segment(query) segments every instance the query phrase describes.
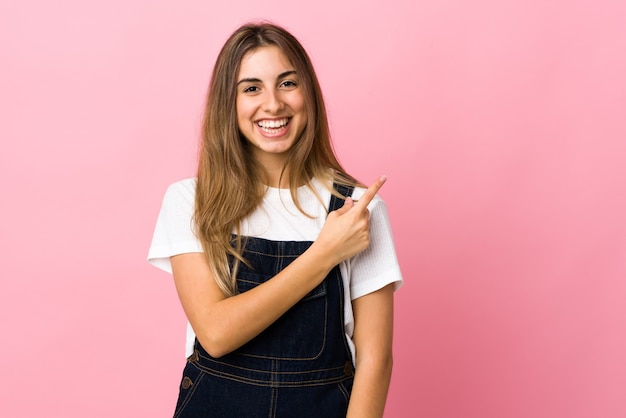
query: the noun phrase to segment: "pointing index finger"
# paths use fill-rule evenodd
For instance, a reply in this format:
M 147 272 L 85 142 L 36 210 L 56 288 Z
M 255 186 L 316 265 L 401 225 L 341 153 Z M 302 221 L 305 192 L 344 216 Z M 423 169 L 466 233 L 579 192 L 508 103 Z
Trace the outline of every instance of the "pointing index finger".
M 386 180 L 386 176 L 382 176 L 378 179 L 371 185 L 367 188 L 361 197 L 354 205 L 362 210 L 367 207 L 367 206 L 372 200 L 376 194 L 384 184 Z

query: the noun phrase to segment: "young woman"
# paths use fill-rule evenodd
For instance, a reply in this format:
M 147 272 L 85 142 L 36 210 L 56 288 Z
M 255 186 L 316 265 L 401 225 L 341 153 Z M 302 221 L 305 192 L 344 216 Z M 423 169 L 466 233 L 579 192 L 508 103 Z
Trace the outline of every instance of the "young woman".
M 310 59 L 298 41 L 288 32 L 274 24 L 246 24 L 231 35 L 218 56 L 208 91 L 197 177 L 172 184 L 165 195 L 149 254 L 149 262 L 173 274 L 178 295 L 190 324 L 187 356 L 174 417 L 382 417 L 392 370 L 393 291 L 402 283 L 385 206 L 376 193 L 385 181 L 383 176 L 366 189 L 344 171 L 333 153 L 323 99 Z

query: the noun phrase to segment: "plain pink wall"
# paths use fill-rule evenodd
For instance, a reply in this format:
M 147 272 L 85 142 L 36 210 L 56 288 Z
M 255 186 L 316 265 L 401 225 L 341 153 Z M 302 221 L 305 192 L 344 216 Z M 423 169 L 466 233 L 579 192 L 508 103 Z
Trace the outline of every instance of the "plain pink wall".
M 626 35 L 622 28 L 626 9 L 621 1 L 402 1 L 234 2 L 119 0 L 104 2 L 24 0 L 0 5 L 0 227 L 2 279 L 1 293 L 0 417 L 170 417 L 184 360 L 184 320 L 170 277 L 144 262 L 163 192 L 170 182 L 193 175 L 202 100 L 217 50 L 236 26 L 252 18 L 268 18 L 294 31 L 313 57 L 327 100 L 337 150 L 345 166 L 366 183 L 385 172 L 390 178 L 381 193 L 388 203 L 406 285 L 397 295 L 395 367 L 386 417 L 606 417 L 626 417 L 626 119 Z

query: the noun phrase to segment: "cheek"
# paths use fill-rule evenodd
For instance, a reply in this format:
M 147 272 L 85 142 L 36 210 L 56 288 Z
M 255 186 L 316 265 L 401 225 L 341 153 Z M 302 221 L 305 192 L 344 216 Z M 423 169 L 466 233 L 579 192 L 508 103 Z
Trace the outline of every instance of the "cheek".
M 304 99 L 303 97 L 300 103 L 300 112 L 302 116 L 303 123 L 306 124 L 308 120 L 308 110 Z
M 300 120 L 300 124 L 301 124 L 303 129 L 306 125 L 308 121 L 308 115 L 306 103 L 305 104 L 304 98 L 299 98 L 301 99 L 295 100 L 291 103 L 293 111 L 297 112 Z
M 236 113 L 237 119 L 241 119 L 244 113 L 245 113 L 245 109 L 242 103 L 238 100 L 236 103 Z
M 305 99 L 303 95 L 300 95 L 297 99 L 297 105 L 301 112 L 305 113 L 306 115 L 306 104 Z
M 236 115 L 238 124 L 241 128 L 241 125 L 246 123 L 245 122 L 250 119 L 250 113 L 249 111 L 244 104 L 237 103 L 236 110 Z

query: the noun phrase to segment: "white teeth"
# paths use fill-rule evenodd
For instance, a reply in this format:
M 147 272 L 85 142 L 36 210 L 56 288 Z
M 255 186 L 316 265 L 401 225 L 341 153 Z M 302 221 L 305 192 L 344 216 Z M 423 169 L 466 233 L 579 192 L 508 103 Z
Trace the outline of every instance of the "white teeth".
M 285 119 L 275 120 L 262 120 L 257 123 L 259 127 L 264 128 L 269 128 L 273 129 L 280 128 L 286 126 L 289 120 L 288 118 L 283 118 Z

